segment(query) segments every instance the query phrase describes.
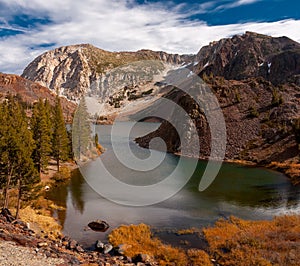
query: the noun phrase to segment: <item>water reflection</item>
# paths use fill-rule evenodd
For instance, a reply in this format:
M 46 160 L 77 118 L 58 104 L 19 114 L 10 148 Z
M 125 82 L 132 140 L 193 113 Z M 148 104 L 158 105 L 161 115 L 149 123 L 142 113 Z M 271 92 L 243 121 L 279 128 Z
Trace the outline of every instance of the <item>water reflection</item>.
M 196 171 L 186 186 L 178 193 L 168 200 L 149 207 L 131 207 L 118 205 L 103 198 L 92 190 L 82 177 L 79 171 L 75 170 L 69 184 L 59 186 L 50 192 L 49 196 L 57 205 L 66 207 L 66 211 L 58 211 L 57 216 L 64 229 L 64 233 L 73 237 L 88 247 L 98 239 L 105 239 L 111 228 L 105 233 L 97 233 L 85 230 L 86 224 L 95 219 L 101 219 L 107 221 L 113 229 L 121 224 L 139 223 L 144 222 L 160 229 L 199 227 L 211 224 L 220 217 L 226 217 L 233 215 L 247 219 L 269 219 L 275 215 L 291 211 L 300 213 L 300 188 L 292 186 L 285 176 L 277 172 L 261 168 L 247 167 L 227 163 L 223 164 L 221 171 L 211 186 L 203 192 L 199 192 L 197 188 L 201 177 L 206 165 L 206 161 L 199 161 Z M 117 161 L 110 149 L 109 126 L 99 126 L 97 130 L 103 145 L 109 150 L 102 155 L 108 166 L 113 168 L 116 174 L 124 181 L 143 184 L 159 180 L 163 176 L 174 168 L 178 159 L 175 155 L 168 155 L 160 167 L 142 175 L 128 170 L 124 172 L 124 167 Z M 146 128 L 153 126 L 143 122 L 137 130 L 136 135 L 142 135 Z M 193 159 L 186 158 L 183 174 Z M 132 141 L 131 146 L 138 153 L 143 152 Z M 120 143 L 124 140 L 120 131 Z M 88 167 L 92 168 L 93 161 Z

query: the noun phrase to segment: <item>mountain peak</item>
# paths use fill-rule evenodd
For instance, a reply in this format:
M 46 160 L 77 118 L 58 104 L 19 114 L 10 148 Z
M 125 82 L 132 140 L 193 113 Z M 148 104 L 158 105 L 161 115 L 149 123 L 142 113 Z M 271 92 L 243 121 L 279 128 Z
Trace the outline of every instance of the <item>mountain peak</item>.
M 111 52 L 100 49 L 90 44 L 77 44 L 75 45 L 63 46 L 47 52 L 39 56 L 27 66 L 23 72 L 22 77 L 35 81 L 55 91 L 59 89 L 61 93 L 70 99 L 76 100 L 90 89 L 92 84 L 102 88 L 104 78 L 106 72 L 123 65 L 134 62 L 141 61 L 154 60 L 159 61 L 163 64 L 179 65 L 187 62 L 192 61 L 193 56 L 173 54 L 169 54 L 165 52 L 158 52 L 146 49 L 135 52 Z M 137 80 L 134 76 L 132 80 Z
M 253 32 L 248 31 L 242 35 L 236 35 L 231 38 L 222 39 L 211 43 L 207 46 L 201 48 L 196 57 L 199 63 L 194 69 L 195 72 L 200 73 L 200 75 L 212 73 L 215 76 L 222 76 L 227 79 L 241 80 L 253 77 L 262 77 L 270 81 L 275 84 L 283 83 L 289 81 L 298 82 L 296 77 L 300 72 L 300 67 L 297 63 L 300 59 L 300 44 L 286 37 L 273 37 Z

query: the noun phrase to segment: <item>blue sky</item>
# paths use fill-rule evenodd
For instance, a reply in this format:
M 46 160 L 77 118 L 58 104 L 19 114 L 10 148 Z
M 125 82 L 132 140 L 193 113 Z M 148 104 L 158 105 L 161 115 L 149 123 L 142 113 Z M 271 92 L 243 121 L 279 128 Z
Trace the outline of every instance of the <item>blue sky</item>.
M 0 72 L 21 74 L 24 67 L 38 55 L 48 50 L 59 46 L 82 43 L 90 43 L 100 48 L 112 51 L 134 51 L 140 49 L 146 49 L 161 50 L 173 53 L 197 53 L 200 48 L 212 41 L 237 34 L 241 34 L 248 30 L 275 36 L 287 36 L 300 42 L 300 2 L 296 0 L 215 0 L 188 1 L 180 0 L 168 1 L 146 0 L 49 0 L 0 0 Z

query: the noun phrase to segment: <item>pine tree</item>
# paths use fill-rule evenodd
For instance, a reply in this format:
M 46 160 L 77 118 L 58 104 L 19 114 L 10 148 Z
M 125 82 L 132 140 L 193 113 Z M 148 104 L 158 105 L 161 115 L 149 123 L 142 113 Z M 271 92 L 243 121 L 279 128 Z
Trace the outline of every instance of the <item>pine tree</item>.
M 72 130 L 72 140 L 73 150 L 75 158 L 80 160 L 82 154 L 86 154 L 89 144 L 91 140 L 91 131 L 89 118 L 89 114 L 87 108 L 86 102 L 84 97 L 82 97 L 80 101 L 80 103 L 75 113 L 73 121 Z
M 67 132 L 65 125 L 63 114 L 62 110 L 59 96 L 57 94 L 52 119 L 53 130 L 52 133 L 52 154 L 54 158 L 56 161 L 57 167 L 57 171 L 59 171 L 60 163 L 60 162 L 68 159 L 69 151 L 69 142 Z
M 35 164 L 39 173 L 43 172 L 47 167 L 50 159 L 51 147 L 51 126 L 49 123 L 49 118 L 50 114 L 46 112 L 46 107 L 41 98 L 38 103 L 34 106 L 31 121 L 31 129 L 33 134 L 33 138 L 35 142 L 35 147 L 32 157 Z
M 10 120 L 9 122 L 8 106 L 7 102 L 3 102 L 0 106 L 0 183 L 1 187 L 7 186 L 8 176 L 7 168 L 8 166 L 6 165 L 7 161 L 8 154 L 7 152 L 8 132 L 9 126 Z M 6 194 L 5 191 L 7 190 L 4 190 L 4 194 Z
M 31 132 L 27 129 L 21 140 L 23 143 L 20 147 L 20 156 L 18 164 L 18 169 L 16 175 L 18 193 L 16 211 L 16 219 L 18 218 L 20 206 L 21 199 L 23 195 L 24 192 L 30 189 L 32 185 L 40 180 L 39 177 L 38 173 L 35 167 L 34 168 L 34 163 L 31 157 L 32 152 L 33 150 L 29 148 L 28 150 L 29 145 L 34 145 L 34 141 L 32 138 Z
M 96 132 L 94 140 L 95 144 L 96 149 L 97 148 L 99 144 L 99 140 L 98 135 Z
M 8 208 L 9 198 L 8 192 L 10 187 L 19 183 L 19 195 L 18 204 L 19 206 L 22 193 L 21 188 L 23 184 L 29 184 L 37 180 L 32 159 L 31 157 L 34 146 L 32 135 L 28 127 L 28 121 L 24 111 L 19 103 L 15 101 L 12 97 L 9 97 L 7 101 L 1 105 L 1 117 L 0 138 L 1 136 L 0 154 L 1 176 L 4 177 L 6 183 L 4 193 L 5 197 L 4 204 L 4 208 Z
M 48 100 L 49 99 L 45 99 L 44 105 L 46 118 L 47 126 L 48 128 L 52 129 L 52 114 L 53 114 L 52 112 L 53 108 L 50 104 Z M 50 130 L 50 133 L 52 139 L 52 130 Z

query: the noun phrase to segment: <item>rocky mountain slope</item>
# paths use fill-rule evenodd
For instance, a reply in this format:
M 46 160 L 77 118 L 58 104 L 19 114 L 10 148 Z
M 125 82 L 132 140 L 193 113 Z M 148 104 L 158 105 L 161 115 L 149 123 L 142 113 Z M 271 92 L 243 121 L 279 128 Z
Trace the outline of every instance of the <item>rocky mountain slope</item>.
M 112 96 L 114 92 L 127 86 L 135 87 L 148 82 L 152 81 L 154 75 L 162 73 L 166 69 L 166 64 L 173 65 L 178 65 L 190 61 L 192 57 L 187 55 L 169 54 L 162 52 L 156 52 L 149 50 L 142 50 L 135 52 L 109 52 L 95 47 L 89 44 L 81 44 L 62 47 L 47 52 L 39 56 L 25 68 L 22 77 L 29 79 L 49 88 L 54 91 L 59 90 L 61 94 L 72 100 L 78 100 L 82 94 L 87 94 L 97 95 L 102 99 Z M 152 61 L 152 64 L 146 62 L 144 68 L 148 70 L 137 74 L 135 69 L 139 66 L 133 63 L 138 61 Z
M 199 62 L 192 70 L 196 73 L 200 73 L 200 75 L 213 73 L 216 76 L 222 76 L 228 80 L 242 80 L 246 78 L 252 78 L 261 77 L 271 82 L 275 85 L 281 84 L 287 82 L 293 82 L 300 86 L 300 44 L 286 37 L 275 38 L 268 36 L 251 32 L 247 32 L 243 35 L 237 35 L 227 39 L 223 39 L 217 42 L 213 42 L 201 49 L 196 56 L 196 60 Z
M 54 106 L 56 94 L 52 92 L 47 88 L 37 83 L 23 78 L 17 75 L 7 74 L 0 73 L 0 100 L 4 99 L 8 94 L 10 94 L 21 98 L 21 100 L 29 104 L 31 104 L 38 101 L 39 98 L 48 99 L 50 104 Z M 72 103 L 64 98 L 61 98 L 61 102 L 64 114 L 66 120 L 71 121 L 72 114 L 73 114 L 76 108 L 76 104 Z
M 299 150 L 293 134 L 293 122 L 300 117 L 300 88 L 299 83 L 300 69 L 299 44 L 285 37 L 276 38 L 248 32 L 243 35 L 221 40 L 202 48 L 196 56 L 197 64 L 188 66 L 206 82 L 217 98 L 225 118 L 227 135 L 226 158 L 248 160 L 264 164 L 274 161 L 299 160 Z M 200 145 L 200 157 L 207 158 L 210 153 L 210 143 L 209 126 L 203 112 L 188 95 L 176 88 L 164 97 L 173 100 L 186 111 L 193 120 L 198 130 Z M 180 152 L 182 148 L 178 135 L 174 133 L 174 128 L 167 122 L 163 122 L 159 129 L 136 141 L 142 146 L 147 148 L 152 138 L 161 137 L 166 141 L 168 152 Z M 171 121 L 176 121 L 176 115 L 174 112 L 171 116 Z M 187 126 L 182 120 L 183 127 Z

